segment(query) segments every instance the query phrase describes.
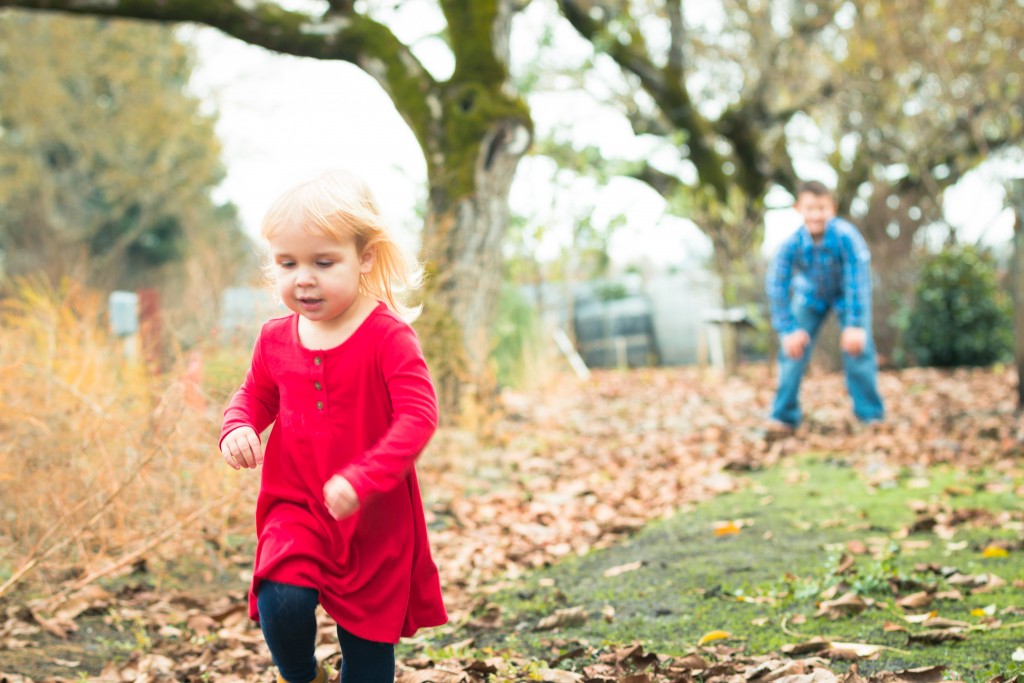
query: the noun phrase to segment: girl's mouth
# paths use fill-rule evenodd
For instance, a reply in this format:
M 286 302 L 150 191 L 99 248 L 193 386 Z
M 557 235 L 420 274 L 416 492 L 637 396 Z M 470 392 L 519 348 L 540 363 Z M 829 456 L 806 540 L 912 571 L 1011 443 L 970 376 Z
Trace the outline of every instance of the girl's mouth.
M 309 310 L 318 308 L 324 301 L 321 299 L 304 297 L 298 299 L 299 304 L 305 309 Z

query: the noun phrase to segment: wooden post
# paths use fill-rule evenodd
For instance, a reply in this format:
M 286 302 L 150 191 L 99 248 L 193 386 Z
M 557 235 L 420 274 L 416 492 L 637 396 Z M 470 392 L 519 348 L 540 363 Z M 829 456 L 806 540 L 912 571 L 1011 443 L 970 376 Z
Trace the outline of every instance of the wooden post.
M 1013 265 L 1012 269 L 1015 328 L 1015 361 L 1018 375 L 1017 394 L 1017 412 L 1024 412 L 1024 177 L 1010 181 L 1007 193 L 1009 202 L 1015 212 L 1014 234 Z
M 163 331 L 160 296 L 159 291 L 153 288 L 144 288 L 137 290 L 139 305 L 139 330 L 141 339 L 142 355 L 145 362 L 154 373 L 162 372 L 164 368 Z

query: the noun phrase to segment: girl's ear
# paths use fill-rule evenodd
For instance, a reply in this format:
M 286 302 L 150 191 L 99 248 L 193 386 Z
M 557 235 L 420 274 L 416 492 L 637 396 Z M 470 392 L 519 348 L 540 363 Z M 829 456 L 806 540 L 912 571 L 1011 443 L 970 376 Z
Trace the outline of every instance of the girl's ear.
M 360 258 L 360 271 L 362 274 L 366 274 L 370 273 L 375 262 L 376 252 L 376 245 L 365 248 L 363 251 Z

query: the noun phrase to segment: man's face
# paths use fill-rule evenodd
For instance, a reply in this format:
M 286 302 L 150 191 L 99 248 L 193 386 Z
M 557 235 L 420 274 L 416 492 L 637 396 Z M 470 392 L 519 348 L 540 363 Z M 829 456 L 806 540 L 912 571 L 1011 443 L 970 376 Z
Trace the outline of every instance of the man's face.
M 796 203 L 794 207 L 801 216 L 811 236 L 816 238 L 824 234 L 826 223 L 835 216 L 835 204 L 833 198 L 829 195 L 820 195 L 809 192 L 803 192 L 798 195 Z

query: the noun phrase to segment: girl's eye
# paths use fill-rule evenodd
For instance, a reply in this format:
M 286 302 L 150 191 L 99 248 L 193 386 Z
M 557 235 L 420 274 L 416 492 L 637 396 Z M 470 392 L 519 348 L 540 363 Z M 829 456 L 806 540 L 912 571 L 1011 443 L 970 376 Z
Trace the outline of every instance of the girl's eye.
M 278 266 L 282 268 L 290 268 L 294 266 L 294 262 L 292 261 L 279 261 Z
M 332 266 L 334 262 L 332 261 L 323 260 L 319 260 L 315 262 L 318 267 L 326 268 Z

